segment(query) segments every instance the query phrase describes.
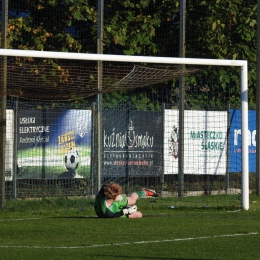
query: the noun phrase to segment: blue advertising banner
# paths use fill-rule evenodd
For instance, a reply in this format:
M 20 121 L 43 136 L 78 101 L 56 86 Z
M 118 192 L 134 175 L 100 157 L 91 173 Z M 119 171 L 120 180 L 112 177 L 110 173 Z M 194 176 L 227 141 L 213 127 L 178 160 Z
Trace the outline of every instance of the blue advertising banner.
M 241 110 L 230 110 L 230 145 L 229 168 L 229 172 L 241 172 L 242 167 L 241 160 L 241 148 L 242 144 L 241 139 Z M 256 111 L 252 110 L 249 110 L 248 115 L 248 142 L 249 164 L 249 172 L 256 172 Z
M 91 133 L 91 110 L 67 110 L 63 111 L 53 110 L 45 110 L 39 109 L 37 110 L 19 110 L 18 115 L 18 166 L 19 170 L 17 178 L 68 178 L 77 178 L 88 177 L 90 170 Z

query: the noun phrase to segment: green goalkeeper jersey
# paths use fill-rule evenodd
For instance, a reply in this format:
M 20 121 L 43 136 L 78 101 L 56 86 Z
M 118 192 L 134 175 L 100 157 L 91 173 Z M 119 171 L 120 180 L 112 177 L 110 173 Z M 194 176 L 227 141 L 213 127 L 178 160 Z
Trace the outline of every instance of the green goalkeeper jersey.
M 128 202 L 126 197 L 125 196 L 121 196 L 123 197 L 123 201 L 114 201 L 108 208 L 106 202 L 106 197 L 104 194 L 104 185 L 100 190 L 96 197 L 94 206 L 97 216 L 101 218 L 115 218 L 126 217 L 123 212 L 123 209 L 126 208 Z

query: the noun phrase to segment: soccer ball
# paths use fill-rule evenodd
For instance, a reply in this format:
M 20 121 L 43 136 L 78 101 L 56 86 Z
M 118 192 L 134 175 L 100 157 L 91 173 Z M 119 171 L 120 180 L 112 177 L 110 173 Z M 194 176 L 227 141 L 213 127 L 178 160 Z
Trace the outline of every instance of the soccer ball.
M 70 172 L 75 172 L 78 166 L 79 162 L 79 155 L 77 150 L 73 150 L 75 151 L 71 151 L 66 154 L 64 159 L 65 163 L 65 165 L 66 169 Z

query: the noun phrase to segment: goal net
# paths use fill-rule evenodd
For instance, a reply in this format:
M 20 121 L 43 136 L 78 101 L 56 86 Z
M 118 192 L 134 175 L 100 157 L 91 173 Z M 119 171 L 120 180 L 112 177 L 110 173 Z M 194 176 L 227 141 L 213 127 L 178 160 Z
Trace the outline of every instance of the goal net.
M 72 196 L 93 196 L 104 183 L 114 180 L 123 186 L 126 193 L 144 186 L 155 189 L 163 196 L 170 198 L 169 205 L 180 206 L 191 206 L 220 205 L 217 200 L 224 201 L 224 206 L 229 206 L 236 201 L 245 209 L 249 209 L 248 127 L 247 80 L 247 62 L 243 61 L 113 55 L 9 50 L 1 49 L 1 86 L 2 120 L 6 117 L 7 125 L 1 133 L 6 156 L 1 157 L 4 165 L 7 197 Z M 207 83 L 198 84 L 205 72 L 217 68 L 234 68 L 240 81 L 241 108 L 228 109 L 221 101 L 221 93 L 210 106 L 212 100 L 206 98 L 214 92 L 219 82 L 211 80 L 211 74 L 207 73 Z M 185 94 L 195 101 L 191 104 L 186 101 Z M 230 153 L 231 149 L 236 150 L 235 154 Z M 242 202 L 239 196 L 242 192 Z M 152 96 L 157 96 L 153 101 Z

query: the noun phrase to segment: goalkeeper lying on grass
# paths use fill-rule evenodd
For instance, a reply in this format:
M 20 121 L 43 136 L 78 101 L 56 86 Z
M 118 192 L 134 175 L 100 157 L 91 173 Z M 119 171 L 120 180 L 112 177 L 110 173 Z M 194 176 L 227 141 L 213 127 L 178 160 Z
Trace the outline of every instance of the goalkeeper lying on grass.
M 135 204 L 138 199 L 145 196 L 158 197 L 158 195 L 155 191 L 148 189 L 143 188 L 142 190 L 131 193 L 129 197 L 121 195 L 122 193 L 122 188 L 118 183 L 110 182 L 102 187 L 96 197 L 95 202 L 95 211 L 98 217 L 103 218 L 118 218 L 122 217 L 133 218 L 141 218 L 143 214 L 139 211 L 137 211 L 137 207 Z

